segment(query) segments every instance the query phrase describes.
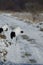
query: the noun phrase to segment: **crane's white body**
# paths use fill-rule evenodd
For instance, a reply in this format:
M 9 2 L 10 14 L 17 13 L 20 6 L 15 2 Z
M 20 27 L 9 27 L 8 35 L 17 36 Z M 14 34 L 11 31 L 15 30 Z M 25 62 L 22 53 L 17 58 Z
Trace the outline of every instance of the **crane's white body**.
M 22 35 L 21 31 L 24 31 L 19 27 L 16 28 L 12 31 L 15 32 L 16 35 L 15 38 L 16 41 L 15 46 L 17 42 L 20 35 Z M 14 38 L 13 37 L 13 39 L 14 39 Z
M 8 28 L 8 25 L 5 25 L 2 27 L 4 31 Z
M 22 34 L 20 32 L 23 30 L 19 27 L 18 27 L 14 29 L 15 34 L 16 32 L 16 36 L 18 36 Z

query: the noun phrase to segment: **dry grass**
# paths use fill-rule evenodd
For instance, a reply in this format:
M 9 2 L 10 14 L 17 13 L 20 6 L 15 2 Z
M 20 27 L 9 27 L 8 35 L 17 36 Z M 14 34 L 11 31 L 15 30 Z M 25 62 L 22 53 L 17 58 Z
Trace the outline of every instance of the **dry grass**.
M 28 21 L 37 22 L 43 21 L 43 12 L 32 13 L 28 12 L 16 12 L 14 13 L 13 11 L 12 16 L 18 17 L 17 18 L 20 20 L 25 20 L 25 22 L 30 22 Z
M 20 12 L 8 11 L 0 11 L 0 15 L 2 13 L 9 13 L 13 16 L 18 18 L 16 19 L 23 20 L 24 21 L 25 19 L 25 22 L 28 22 L 26 23 L 31 22 L 37 22 L 35 23 L 43 21 L 43 11 L 41 12 L 34 12 L 36 13 L 28 12 Z
M 0 38 L 2 39 L 6 39 L 6 36 L 5 35 L 1 35 L 0 33 Z

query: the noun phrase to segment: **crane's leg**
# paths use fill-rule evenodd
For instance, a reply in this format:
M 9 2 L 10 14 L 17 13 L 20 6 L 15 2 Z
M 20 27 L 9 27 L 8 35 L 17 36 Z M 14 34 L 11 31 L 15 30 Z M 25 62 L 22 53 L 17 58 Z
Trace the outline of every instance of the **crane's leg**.
M 16 37 L 16 41 L 15 46 L 16 46 L 18 38 L 19 37 Z

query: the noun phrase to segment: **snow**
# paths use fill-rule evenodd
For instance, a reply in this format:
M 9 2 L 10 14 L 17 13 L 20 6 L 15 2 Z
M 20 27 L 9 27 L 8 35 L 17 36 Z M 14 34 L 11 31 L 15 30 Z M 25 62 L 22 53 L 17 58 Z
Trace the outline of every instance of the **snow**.
M 9 61 L 14 63 L 39 63 L 39 64 L 43 64 L 43 31 L 40 31 L 40 27 L 42 27 L 43 28 L 42 26 L 43 26 L 43 24 L 41 25 L 39 23 L 31 23 L 29 22 L 29 23 L 27 23 L 23 21 L 17 20 L 16 17 L 11 16 L 11 14 L 9 15 L 9 13 L 8 13 L 8 16 L 7 13 L 0 14 L 0 26 L 4 26 L 4 29 L 5 29 L 5 27 L 8 27 L 8 31 L 4 31 L 4 33 L 3 34 L 6 35 L 6 39 L 0 39 L 0 48 L 2 48 L 0 50 L 2 49 L 2 50 L 5 49 L 7 51 L 7 54 L 5 55 L 5 57 L 3 56 L 2 59 L 0 58 L 1 61 L 3 61 L 3 57 L 6 59 L 6 62 L 9 62 Z M 23 35 L 18 36 L 18 39 L 17 42 L 16 41 L 15 38 L 13 40 L 10 38 L 10 34 L 12 30 L 15 30 L 15 27 L 19 27 L 18 29 L 20 30 L 23 29 L 24 33 Z M 8 47 L 5 45 L 8 44 Z M 39 28 L 36 27 L 39 26 Z M 16 29 L 16 32 L 18 32 Z M 30 58 L 32 61 L 30 61 Z M 7 24 L 7 26 L 5 26 Z M 6 44 L 5 44 L 6 41 Z M 14 28 L 12 29 L 12 28 Z M 25 35 L 23 36 L 23 35 Z M 9 42 L 11 42 L 9 43 Z M 10 43 L 12 43 L 10 44 Z M 29 55 L 29 54 L 31 54 Z M 30 24 L 29 24 L 30 23 Z M 20 32 L 19 32 L 20 33 Z M 16 45 L 15 45 L 16 44 Z

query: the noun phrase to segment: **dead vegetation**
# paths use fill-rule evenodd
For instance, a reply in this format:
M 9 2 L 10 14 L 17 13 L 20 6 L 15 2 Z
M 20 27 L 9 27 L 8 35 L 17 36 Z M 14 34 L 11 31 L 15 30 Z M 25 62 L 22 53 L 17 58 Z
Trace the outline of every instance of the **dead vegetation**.
M 1 35 L 0 33 L 0 39 L 6 39 L 6 36 L 5 35 Z
M 18 19 L 22 21 L 22 20 L 26 22 L 30 22 L 28 21 L 33 22 L 37 22 L 35 23 L 42 21 L 43 21 L 43 12 L 30 13 L 31 12 L 16 12 L 14 13 L 13 11 L 12 16 L 19 18 Z

